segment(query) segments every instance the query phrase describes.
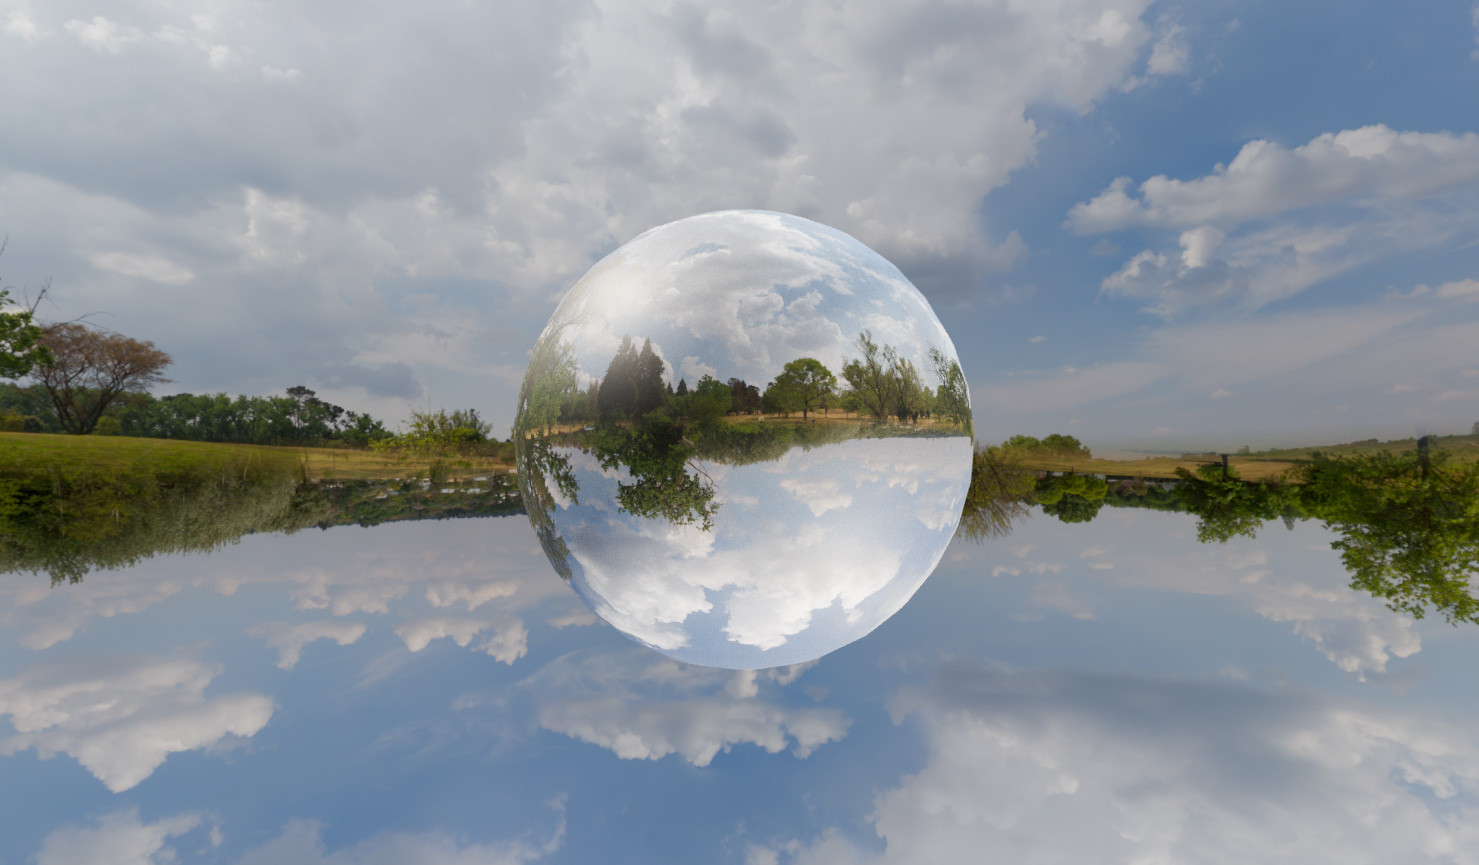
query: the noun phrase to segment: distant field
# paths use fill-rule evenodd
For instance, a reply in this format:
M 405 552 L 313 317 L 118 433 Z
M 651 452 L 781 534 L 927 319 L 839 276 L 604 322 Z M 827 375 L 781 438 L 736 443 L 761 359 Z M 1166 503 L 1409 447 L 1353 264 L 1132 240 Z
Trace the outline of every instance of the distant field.
M 1368 455 L 1383 452 L 1399 453 L 1417 450 L 1417 439 L 1403 439 L 1381 442 L 1374 439 L 1343 444 L 1266 450 L 1245 454 L 1231 454 L 1229 462 L 1245 480 L 1274 480 L 1315 452 L 1331 455 Z M 1220 462 L 1220 456 L 1210 453 L 1204 456 L 1158 457 L 1120 460 L 1071 458 L 1027 455 L 1022 457 L 1022 463 L 1029 468 L 1042 471 L 1064 471 L 1157 478 L 1174 478 L 1177 467 L 1191 470 L 1210 462 Z M 1430 437 L 1430 448 L 1447 452 L 1455 462 L 1479 462 L 1479 435 Z
M 275 447 L 112 436 L 78 436 L 29 433 L 0 433 L 0 468 L 13 471 L 52 467 L 64 472 L 83 470 L 130 471 L 147 466 L 156 472 L 188 468 L 204 471 L 222 470 L 232 465 L 269 464 L 278 468 L 292 467 L 308 480 L 335 479 L 372 479 L 425 476 L 434 461 L 428 457 L 401 457 L 360 450 L 301 447 Z M 509 462 L 486 458 L 452 456 L 443 460 L 449 479 L 513 469 Z

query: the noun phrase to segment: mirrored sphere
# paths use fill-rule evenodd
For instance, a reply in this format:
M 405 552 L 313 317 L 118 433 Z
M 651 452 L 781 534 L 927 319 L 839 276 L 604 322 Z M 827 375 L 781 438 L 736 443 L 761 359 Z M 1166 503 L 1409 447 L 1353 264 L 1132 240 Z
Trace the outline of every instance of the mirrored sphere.
M 651 229 L 603 258 L 568 292 L 537 341 L 520 395 L 515 429 L 520 484 L 531 523 L 556 570 L 598 616 L 639 642 L 682 662 L 737 669 L 768 668 L 812 660 L 868 634 L 905 604 L 937 565 L 956 527 L 970 481 L 972 445 L 968 391 L 950 338 L 920 292 L 889 262 L 845 233 L 796 216 L 760 211 L 729 211 L 696 216 Z

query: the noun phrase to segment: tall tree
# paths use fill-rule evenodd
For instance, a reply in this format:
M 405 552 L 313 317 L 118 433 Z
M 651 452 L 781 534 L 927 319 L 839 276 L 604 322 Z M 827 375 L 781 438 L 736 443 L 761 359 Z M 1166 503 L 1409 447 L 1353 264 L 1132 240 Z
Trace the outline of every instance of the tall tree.
M 639 416 L 643 416 L 659 407 L 664 403 L 667 392 L 664 387 L 663 377 L 664 365 L 661 357 L 656 354 L 648 338 L 638 354 L 634 412 Z
M 599 414 L 602 421 L 630 418 L 636 406 L 636 386 L 638 374 L 638 354 L 629 336 L 624 336 L 617 352 L 608 366 L 599 389 Z
M 959 363 L 937 348 L 931 347 L 928 352 L 939 382 L 936 392 L 936 405 L 938 414 L 964 426 L 967 433 L 972 432 L 972 418 L 967 385 Z
M 865 330 L 858 335 L 857 344 L 861 357 L 847 362 L 843 368 L 843 375 L 855 396 L 861 401 L 863 408 L 877 419 L 883 419 L 890 409 L 890 378 L 885 363 L 884 352 L 872 340 L 870 331 Z
M 49 327 L 41 340 L 52 356 L 52 362 L 32 368 L 32 374 L 51 397 L 60 424 L 68 433 L 85 434 L 92 432 L 106 409 L 123 393 L 142 393 L 151 385 L 169 381 L 161 373 L 173 361 L 168 354 L 156 348 L 152 342 L 136 340 L 76 323 L 63 323 Z
M 796 405 L 802 412 L 804 421 L 808 416 L 809 411 L 824 408 L 837 387 L 837 378 L 816 358 L 804 357 L 787 363 L 772 385 L 794 395 L 783 402 Z
M 547 431 L 558 418 L 569 396 L 576 392 L 578 373 L 571 343 L 552 334 L 538 342 L 535 347 L 519 398 L 518 433 L 522 435 L 541 430 Z

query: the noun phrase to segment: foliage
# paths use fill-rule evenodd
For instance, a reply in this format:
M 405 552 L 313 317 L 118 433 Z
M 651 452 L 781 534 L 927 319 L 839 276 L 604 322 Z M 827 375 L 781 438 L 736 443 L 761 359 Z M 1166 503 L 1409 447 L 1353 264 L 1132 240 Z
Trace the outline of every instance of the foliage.
M 1033 496 L 1045 513 L 1056 517 L 1066 523 L 1091 521 L 1103 506 L 1109 485 L 1103 479 L 1085 475 L 1070 474 L 1059 476 L 1050 476 L 1037 479 Z
M 153 342 L 139 341 L 76 323 L 50 325 L 41 341 L 53 356 L 50 363 L 37 365 L 31 373 L 50 396 L 59 424 L 67 433 L 90 434 L 111 403 L 124 393 L 141 393 L 151 385 L 168 381 L 161 373 L 172 361 L 169 355 L 155 348 Z
M 956 423 L 963 424 L 968 435 L 972 430 L 972 417 L 966 380 L 958 362 L 935 347 L 931 347 L 929 351 L 930 358 L 935 367 L 936 376 L 939 382 L 936 391 L 934 403 L 936 413 Z
M 0 571 L 46 572 L 56 581 L 78 581 L 90 569 L 123 567 L 162 552 L 210 550 L 255 531 L 290 531 L 316 519 L 295 492 L 300 475 L 299 463 L 291 454 L 256 448 L 136 439 L 72 439 L 62 442 L 53 436 L 12 436 L 0 450 Z
M 1025 435 L 1014 435 L 1002 445 L 1008 449 L 1036 455 L 1091 458 L 1091 451 L 1075 437 L 1058 434 L 1052 434 L 1042 439 Z
M 1283 487 L 1263 482 L 1253 483 L 1241 481 L 1235 468 L 1214 463 L 1200 466 L 1195 473 L 1178 467 L 1177 474 L 1181 481 L 1176 489 L 1184 510 L 1198 516 L 1197 534 L 1198 541 L 1224 543 L 1237 536 L 1254 537 L 1264 522 L 1278 518 L 1283 514 L 1290 499 L 1290 493 Z
M 825 407 L 830 396 L 836 391 L 837 379 L 818 359 L 807 357 L 787 362 L 766 393 L 773 390 L 778 392 L 787 410 L 800 409 L 804 420 L 810 411 Z
M 1003 537 L 1010 534 L 1013 523 L 1029 513 L 1034 500 L 1035 474 L 1021 465 L 1010 452 L 994 446 L 975 449 L 973 454 L 971 479 L 956 533 L 958 537 L 979 541 L 989 538 Z
M 1334 544 L 1352 577 L 1352 586 L 1384 599 L 1390 608 L 1421 618 L 1429 607 L 1439 611 L 1449 622 L 1467 621 L 1479 623 L 1479 602 L 1472 594 L 1469 581 L 1479 567 L 1479 465 L 1450 465 L 1445 454 L 1394 455 L 1387 453 L 1339 458 L 1318 453 L 1298 471 L 1300 501 L 1305 510 L 1342 536 Z
M 42 342 L 43 328 L 34 322 L 33 311 L 25 308 L 10 308 L 9 292 L 0 288 L 0 379 L 16 379 L 29 374 L 34 366 L 48 364 L 54 360 L 51 350 Z
M 478 417 L 476 410 L 447 412 L 444 408 L 433 412 L 413 411 L 407 430 L 403 433 L 373 442 L 371 446 L 375 451 L 424 456 L 437 456 L 472 451 L 477 444 L 485 441 L 489 426 Z
M 570 342 L 551 338 L 538 341 L 522 386 L 518 404 L 518 428 L 516 434 L 521 435 L 538 430 L 548 431 L 559 418 L 568 394 L 575 392 L 577 371 Z

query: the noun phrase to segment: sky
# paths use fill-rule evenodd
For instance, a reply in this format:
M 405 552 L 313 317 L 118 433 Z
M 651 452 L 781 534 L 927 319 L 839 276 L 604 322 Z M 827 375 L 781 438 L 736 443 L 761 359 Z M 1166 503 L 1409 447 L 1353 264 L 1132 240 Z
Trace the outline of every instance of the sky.
M 552 571 L 524 517 L 436 520 L 250 536 L 210 554 L 162 556 L 52 589 L 35 575 L 11 574 L 0 590 L 0 861 L 41 865 L 203 863 L 308 865 L 712 862 L 757 865 L 949 862 L 1436 863 L 1479 863 L 1479 741 L 1472 664 L 1479 629 L 1393 613 L 1378 598 L 1350 589 L 1330 532 L 1311 520 L 1218 544 L 1198 544 L 1193 515 L 1105 507 L 1093 522 L 1066 524 L 1040 513 L 1019 521 L 1009 538 L 953 544 L 911 602 L 870 634 L 816 661 L 761 671 L 689 667 L 638 645 L 598 620 Z
M 979 438 L 1070 432 L 1095 447 L 1169 450 L 1466 432 L 1479 417 L 1479 108 L 1479 12 L 1470 2 L 1197 2 L 1131 0 L 811 2 L 284 3 L 0 2 L 0 71 L 9 82 L 0 147 L 0 276 L 20 294 L 51 284 L 45 317 L 89 319 L 172 354 L 170 391 L 270 394 L 301 383 L 336 403 L 397 422 L 415 408 L 475 408 L 506 434 L 528 352 L 562 295 L 599 258 L 649 228 L 701 212 L 748 207 L 796 214 L 845 231 L 892 261 L 930 300 L 958 348 L 975 403 Z

